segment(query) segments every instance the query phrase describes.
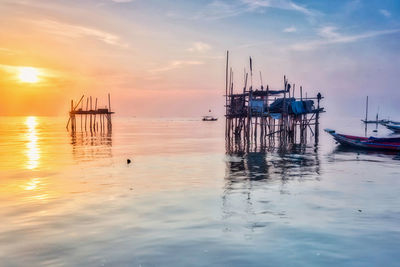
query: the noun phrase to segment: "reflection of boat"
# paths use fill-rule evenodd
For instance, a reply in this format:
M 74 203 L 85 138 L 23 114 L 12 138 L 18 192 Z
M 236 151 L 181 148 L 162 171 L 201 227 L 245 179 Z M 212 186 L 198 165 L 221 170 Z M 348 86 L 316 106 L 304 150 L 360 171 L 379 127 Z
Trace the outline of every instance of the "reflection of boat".
M 326 129 L 324 130 L 333 136 L 336 141 L 343 145 L 345 145 L 360 148 L 370 149 L 383 150 L 393 150 L 400 151 L 400 137 L 388 138 L 362 137 L 347 135 L 339 134 L 334 131 L 336 130 Z
M 354 153 L 366 155 L 376 155 L 383 156 L 383 155 L 393 158 L 393 156 L 395 156 L 399 154 L 399 152 L 395 150 L 382 150 L 366 149 L 340 145 L 341 146 L 336 146 L 334 150 L 333 149 L 333 153 L 337 154 Z
M 203 116 L 202 120 L 205 121 L 217 121 L 217 118 L 212 116 Z

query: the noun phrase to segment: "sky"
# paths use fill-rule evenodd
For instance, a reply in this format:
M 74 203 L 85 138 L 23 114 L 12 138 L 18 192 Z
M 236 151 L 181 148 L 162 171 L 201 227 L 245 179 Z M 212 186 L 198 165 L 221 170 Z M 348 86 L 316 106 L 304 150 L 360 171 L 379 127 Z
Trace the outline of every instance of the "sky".
M 230 65 L 233 69 L 235 90 L 242 91 L 244 71 L 249 71 L 249 55 L 253 60 L 253 87 L 260 87 L 260 71 L 264 84 L 280 90 L 283 85 L 283 75 L 311 96 L 320 91 L 324 97 L 323 104 L 331 116 L 363 116 L 366 96 L 370 99 L 370 112 L 375 113 L 379 109 L 382 116 L 399 117 L 400 47 L 400 1 L 350 0 L 337 1 L 263 0 L 87 0 L 73 1 L 48 0 L 0 0 L 0 115 L 66 115 L 72 98 L 75 102 L 83 95 L 97 97 L 101 106 L 107 105 L 107 94 L 111 93 L 112 109 L 122 116 L 155 117 L 186 117 L 201 116 L 211 109 L 215 115 L 222 116 L 224 111 L 225 73 L 225 51 L 230 50 Z

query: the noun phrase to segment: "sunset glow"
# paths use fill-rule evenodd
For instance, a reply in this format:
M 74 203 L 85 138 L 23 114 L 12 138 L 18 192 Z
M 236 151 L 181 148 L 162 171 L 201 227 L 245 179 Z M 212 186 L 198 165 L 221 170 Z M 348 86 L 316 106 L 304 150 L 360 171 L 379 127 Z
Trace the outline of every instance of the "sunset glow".
M 182 117 L 201 116 L 211 108 L 216 116 L 222 116 L 224 111 L 223 97 L 225 85 L 224 59 L 226 50 L 231 51 L 231 62 L 235 90 L 241 90 L 243 85 L 243 65 L 248 70 L 248 57 L 252 56 L 254 65 L 253 88 L 260 87 L 260 71 L 266 84 L 272 89 L 281 89 L 284 74 L 291 81 L 299 81 L 305 90 L 312 96 L 323 89 L 327 94 L 326 106 L 335 109 L 339 100 L 344 105 L 336 111 L 343 113 L 350 112 L 362 114 L 364 102 L 359 100 L 359 94 L 372 96 L 371 108 L 377 109 L 378 104 L 386 103 L 383 116 L 396 109 L 399 91 L 394 89 L 400 62 L 396 44 L 399 43 L 398 4 L 377 2 L 367 4 L 360 1 L 345 0 L 343 4 L 331 6 L 329 2 L 284 0 L 274 1 L 238 0 L 177 1 L 137 1 L 125 0 L 79 1 L 72 4 L 67 1 L 6 1 L 2 4 L 3 14 L 1 20 L 6 26 L 0 40 L 0 103 L 2 115 L 62 115 L 68 110 L 71 99 L 78 101 L 82 94 L 97 97 L 110 93 L 117 113 L 124 116 L 161 117 Z M 82 10 L 93 10 L 90 15 Z
M 36 68 L 30 67 L 20 67 L 19 69 L 19 73 L 18 77 L 21 82 L 31 83 L 35 83 L 39 81 L 38 74 L 39 76 L 39 72 Z
M 400 179 L 400 52 L 400 0 L 74 0 L 0 0 L 0 219 L 0 266 L 212 266 L 396 266 L 400 261 Z

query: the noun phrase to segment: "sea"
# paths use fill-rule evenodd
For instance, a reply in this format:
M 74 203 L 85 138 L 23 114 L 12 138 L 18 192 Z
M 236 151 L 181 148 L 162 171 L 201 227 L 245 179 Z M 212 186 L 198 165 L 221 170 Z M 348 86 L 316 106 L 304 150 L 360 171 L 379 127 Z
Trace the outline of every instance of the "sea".
M 77 133 L 72 133 L 66 129 L 67 117 L 0 117 L 0 266 L 400 266 L 400 161 L 395 153 L 356 150 L 338 145 L 322 128 L 331 128 L 343 133 L 357 135 L 387 136 L 391 133 L 382 126 L 368 125 L 367 133 L 359 118 L 325 118 L 322 114 L 319 143 L 315 144 L 310 133 L 309 142 L 303 148 L 284 151 L 277 149 L 231 152 L 227 150 L 225 138 L 225 120 L 221 118 L 215 122 L 205 122 L 198 118 L 139 118 L 114 116 L 112 131 L 97 132 L 81 131 L 79 121 Z

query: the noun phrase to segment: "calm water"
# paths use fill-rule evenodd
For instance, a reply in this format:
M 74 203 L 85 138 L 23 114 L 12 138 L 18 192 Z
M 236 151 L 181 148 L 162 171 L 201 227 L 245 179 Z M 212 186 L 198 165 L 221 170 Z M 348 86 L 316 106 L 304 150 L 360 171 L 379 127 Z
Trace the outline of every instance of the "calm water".
M 400 162 L 391 154 L 357 152 L 337 147 L 328 135 L 321 132 L 321 141 L 317 150 L 312 146 L 285 154 L 275 152 L 226 155 L 222 121 L 210 123 L 186 119 L 155 119 L 117 118 L 111 135 L 70 134 L 65 130 L 66 118 L 24 117 L 2 117 L 0 123 L 0 266 L 263 266 L 398 266 L 400 241 Z M 329 121 L 323 118 L 323 127 L 335 127 L 351 134 L 364 134 L 359 120 Z M 134 162 L 129 165 L 125 162 L 128 157 Z M 378 134 L 388 134 L 382 128 Z

